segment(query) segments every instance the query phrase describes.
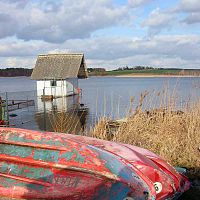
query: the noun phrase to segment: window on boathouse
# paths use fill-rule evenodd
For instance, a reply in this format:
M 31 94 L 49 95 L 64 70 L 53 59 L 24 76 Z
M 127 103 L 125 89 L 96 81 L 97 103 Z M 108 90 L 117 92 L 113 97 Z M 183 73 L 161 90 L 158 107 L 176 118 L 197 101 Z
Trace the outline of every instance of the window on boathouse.
M 57 86 L 57 84 L 56 80 L 51 80 L 51 81 L 50 85 L 53 86 Z

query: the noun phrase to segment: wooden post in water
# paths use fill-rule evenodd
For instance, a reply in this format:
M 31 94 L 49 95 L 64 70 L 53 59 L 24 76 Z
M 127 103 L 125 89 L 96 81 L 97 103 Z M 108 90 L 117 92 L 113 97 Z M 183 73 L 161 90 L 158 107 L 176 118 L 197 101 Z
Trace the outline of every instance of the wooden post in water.
M 0 124 L 3 119 L 2 118 L 3 113 L 2 108 L 2 100 L 0 95 Z
M 7 121 L 6 114 L 6 106 L 4 102 L 0 96 L 0 125 L 4 125 L 2 126 L 9 124 L 5 122 Z
M 6 108 L 5 112 L 6 126 L 9 126 L 9 116 L 8 103 L 8 94 L 6 91 L 6 103 L 5 108 Z
M 44 111 L 44 129 L 46 132 L 46 101 L 43 101 L 44 109 L 43 107 Z M 45 87 L 43 90 L 43 95 L 45 98 Z

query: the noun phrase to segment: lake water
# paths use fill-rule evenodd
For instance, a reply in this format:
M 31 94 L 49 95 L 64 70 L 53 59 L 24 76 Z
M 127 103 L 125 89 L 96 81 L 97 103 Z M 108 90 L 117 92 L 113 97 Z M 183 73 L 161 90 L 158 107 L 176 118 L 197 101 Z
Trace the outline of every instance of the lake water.
M 148 94 L 144 102 L 144 109 L 149 109 L 160 105 L 160 99 L 163 89 L 176 98 L 177 105 L 177 109 L 181 109 L 181 105 L 187 102 L 195 101 L 196 98 L 200 97 L 200 77 L 164 78 L 140 78 L 132 77 L 128 78 L 116 77 L 92 77 L 88 79 L 83 79 L 79 80 L 79 86 L 82 90 L 82 95 L 58 99 L 56 99 L 52 102 L 42 102 L 40 98 L 37 98 L 36 86 L 36 82 L 26 77 L 16 77 L 14 78 L 0 78 L 0 95 L 4 100 L 6 97 L 5 93 L 6 91 L 10 102 L 18 100 L 34 100 L 34 106 L 30 106 L 15 110 L 9 112 L 11 126 L 16 127 L 33 129 L 38 130 L 45 130 L 52 131 L 62 123 L 66 128 L 68 132 L 84 130 L 84 129 L 94 125 L 100 117 L 105 116 L 115 119 L 125 117 L 131 108 L 134 109 L 138 104 L 141 93 L 148 92 Z

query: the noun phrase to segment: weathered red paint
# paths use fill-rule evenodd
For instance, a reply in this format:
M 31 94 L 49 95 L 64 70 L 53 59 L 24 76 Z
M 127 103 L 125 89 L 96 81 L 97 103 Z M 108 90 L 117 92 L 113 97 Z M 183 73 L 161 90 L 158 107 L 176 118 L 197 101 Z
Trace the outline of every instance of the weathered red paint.
M 74 200 L 78 199 L 99 200 L 122 200 L 128 197 L 135 199 L 172 199 L 175 195 L 180 194 L 189 189 L 190 184 L 187 178 L 180 174 L 170 165 L 153 153 L 135 146 L 105 141 L 87 137 L 58 133 L 45 133 L 20 129 L 4 128 L 0 128 L 0 196 L 11 198 L 32 199 L 66 199 Z

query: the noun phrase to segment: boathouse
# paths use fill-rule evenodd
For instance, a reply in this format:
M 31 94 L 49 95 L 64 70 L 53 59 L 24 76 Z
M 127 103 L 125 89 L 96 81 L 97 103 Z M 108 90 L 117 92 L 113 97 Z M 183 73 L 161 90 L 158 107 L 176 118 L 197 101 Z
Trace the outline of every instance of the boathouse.
M 57 54 L 39 55 L 37 59 L 36 63 L 31 76 L 32 79 L 37 81 L 37 95 L 40 96 L 46 95 L 45 96 L 59 97 L 73 95 L 79 93 L 78 82 L 78 78 L 87 78 L 88 76 L 87 69 L 85 61 L 84 54 L 80 53 L 81 54 L 75 53 L 69 53 L 67 54 Z

